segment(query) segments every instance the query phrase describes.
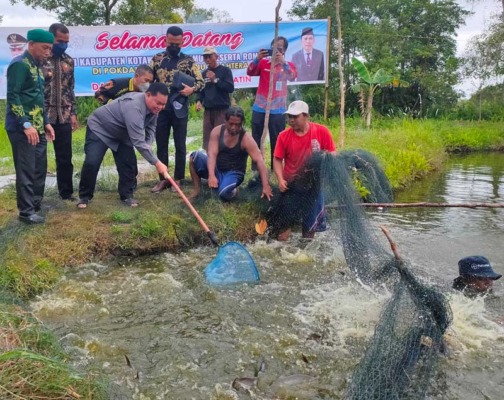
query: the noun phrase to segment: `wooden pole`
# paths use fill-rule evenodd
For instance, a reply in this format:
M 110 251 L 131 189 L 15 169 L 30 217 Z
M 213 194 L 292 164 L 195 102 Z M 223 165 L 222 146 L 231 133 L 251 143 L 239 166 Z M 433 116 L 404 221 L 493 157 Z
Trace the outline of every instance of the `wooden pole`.
M 331 38 L 330 34 L 331 22 L 330 15 L 327 19 L 328 20 L 327 37 L 326 47 L 325 80 L 325 90 L 324 113 L 324 121 L 327 121 L 328 108 L 329 86 L 329 78 L 330 56 L 330 50 Z
M 343 149 L 345 142 L 345 136 L 346 132 L 345 127 L 345 82 L 343 70 L 342 55 L 342 34 L 340 12 L 340 0 L 336 0 L 336 16 L 337 20 L 338 40 L 338 69 L 340 84 L 340 128 L 338 144 L 338 149 Z
M 266 160 L 264 145 L 265 139 L 268 132 L 269 121 L 273 91 L 274 78 L 275 66 L 275 61 L 277 50 L 276 42 L 278 37 L 278 33 L 279 13 L 281 6 L 283 0 L 279 0 L 277 5 L 275 9 L 275 25 L 273 53 L 272 52 L 271 61 L 270 76 L 268 92 L 264 123 L 263 131 L 260 142 L 260 149 L 264 160 Z
M 466 208 L 504 208 L 504 203 L 441 203 L 419 202 L 414 203 L 360 203 L 359 206 L 367 208 L 447 208 L 451 207 Z M 343 208 L 345 205 L 337 206 L 333 205 L 329 205 L 325 208 L 332 209 Z

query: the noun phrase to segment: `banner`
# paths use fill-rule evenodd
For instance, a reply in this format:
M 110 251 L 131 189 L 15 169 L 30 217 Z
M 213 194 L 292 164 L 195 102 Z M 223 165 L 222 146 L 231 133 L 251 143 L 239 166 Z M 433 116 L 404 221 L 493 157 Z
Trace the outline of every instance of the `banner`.
M 67 53 L 75 59 L 75 91 L 77 96 L 92 96 L 99 87 L 107 81 L 114 78 L 132 77 L 136 66 L 140 64 L 149 64 L 152 56 L 166 49 L 166 30 L 171 25 L 150 25 L 80 26 L 70 27 L 70 41 Z M 236 88 L 249 88 L 258 86 L 258 77 L 250 77 L 246 75 L 246 70 L 250 62 L 254 60 L 259 50 L 264 48 L 269 49 L 274 36 L 274 22 L 259 22 L 253 23 L 203 24 L 179 24 L 184 31 L 183 38 L 182 52 L 192 56 L 202 71 L 206 68 L 202 55 L 205 46 L 214 46 L 219 54 L 219 64 L 225 65 L 232 69 Z M 285 57 L 287 61 L 293 61 L 299 72 L 299 80 L 290 84 L 321 84 L 327 82 L 326 53 L 328 37 L 328 20 L 299 21 L 280 22 L 278 35 L 288 39 L 288 47 Z M 6 70 L 11 59 L 21 53 L 27 48 L 26 37 L 27 31 L 34 28 L 0 27 L 0 98 L 6 98 Z M 303 50 L 303 45 L 305 49 L 313 49 L 307 65 L 306 54 Z M 317 72 L 310 73 L 310 69 Z

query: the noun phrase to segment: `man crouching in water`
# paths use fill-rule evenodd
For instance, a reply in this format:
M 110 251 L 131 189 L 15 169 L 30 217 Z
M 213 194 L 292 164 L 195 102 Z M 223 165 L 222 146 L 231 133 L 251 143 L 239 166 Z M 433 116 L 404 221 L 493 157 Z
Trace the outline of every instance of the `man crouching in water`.
M 229 201 L 235 197 L 239 186 L 244 180 L 248 155 L 256 163 L 262 183 L 262 191 L 261 198 L 266 197 L 269 201 L 272 196 L 272 190 L 268 181 L 268 172 L 261 153 L 256 143 L 251 136 L 246 133 L 243 127 L 245 118 L 243 109 L 239 107 L 230 107 L 225 114 L 225 123 L 216 127 L 211 131 L 208 149 L 208 155 L 201 151 L 193 152 L 190 157 L 190 172 L 193 183 L 193 190 L 189 198 L 196 198 L 201 192 L 201 179 L 207 179 L 209 187 L 217 190 L 220 200 Z

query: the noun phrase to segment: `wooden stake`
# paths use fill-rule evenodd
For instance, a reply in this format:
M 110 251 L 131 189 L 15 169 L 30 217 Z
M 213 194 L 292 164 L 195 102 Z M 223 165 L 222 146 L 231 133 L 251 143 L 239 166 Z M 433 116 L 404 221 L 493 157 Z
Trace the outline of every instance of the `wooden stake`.
M 367 208 L 447 208 L 451 207 L 466 208 L 504 208 L 504 203 L 441 203 L 419 202 L 413 203 L 360 203 L 359 206 Z M 335 209 L 344 207 L 343 205 L 339 206 L 329 205 L 325 208 L 331 209 Z

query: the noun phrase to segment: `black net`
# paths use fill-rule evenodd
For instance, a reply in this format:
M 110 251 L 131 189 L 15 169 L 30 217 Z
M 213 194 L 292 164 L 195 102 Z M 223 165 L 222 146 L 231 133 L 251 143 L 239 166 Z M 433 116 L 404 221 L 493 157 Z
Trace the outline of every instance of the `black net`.
M 401 278 L 395 286 L 392 297 L 388 303 L 377 325 L 370 345 L 353 375 L 346 395 L 346 399 L 384 399 L 421 399 L 425 397 L 430 379 L 436 372 L 440 354 L 444 353 L 443 335 L 451 321 L 451 312 L 444 296 L 433 288 L 424 285 L 417 281 L 408 269 L 395 260 L 396 266 L 400 271 Z
M 338 224 L 346 262 L 359 281 L 380 288 L 384 283 L 394 287 L 393 294 L 377 324 L 373 338 L 362 360 L 354 372 L 346 395 L 347 399 L 374 399 L 379 400 L 424 398 L 431 377 L 436 371 L 436 366 L 443 349 L 443 335 L 451 320 L 451 312 L 446 298 L 435 289 L 419 282 L 404 264 L 391 256 L 371 230 L 361 203 L 362 199 L 367 202 L 382 203 L 393 202 L 393 197 L 389 182 L 377 161 L 371 154 L 361 150 L 340 152 L 336 157 L 325 153 L 314 154 L 307 162 L 299 179 L 289 184 L 289 190 L 284 193 L 277 193 L 266 213 L 269 235 L 273 237 L 287 228 L 295 226 L 308 213 L 319 192 L 323 193 L 329 225 L 335 228 Z

